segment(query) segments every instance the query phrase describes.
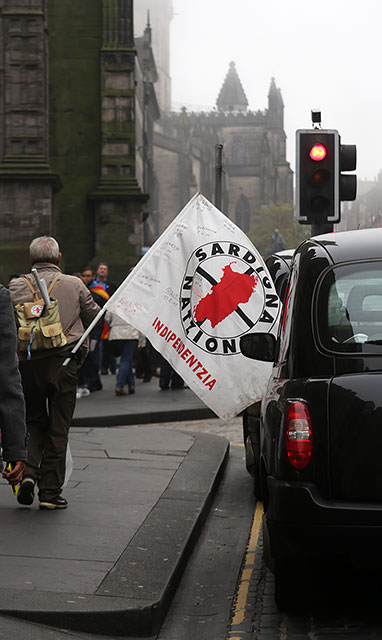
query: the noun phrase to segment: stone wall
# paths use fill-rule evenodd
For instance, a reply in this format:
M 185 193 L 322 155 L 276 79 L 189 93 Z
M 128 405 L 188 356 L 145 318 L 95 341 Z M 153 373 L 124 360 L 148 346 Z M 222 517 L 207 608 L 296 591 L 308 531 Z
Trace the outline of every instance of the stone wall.
M 179 160 L 180 156 L 176 151 L 164 148 L 165 147 L 155 146 L 154 151 L 154 164 L 156 168 L 156 173 L 160 188 L 159 215 L 159 222 L 158 235 L 163 232 L 185 204 L 188 200 L 182 201 L 179 189 L 179 183 L 178 179 L 179 171 Z
M 49 101 L 50 123 L 50 164 L 60 176 L 62 188 L 56 197 L 54 211 L 54 233 L 59 238 L 67 270 L 73 272 L 81 269 L 94 257 L 94 223 L 93 206 L 87 197 L 96 187 L 100 172 L 101 123 L 99 53 L 101 46 L 101 4 L 92 0 L 56 2 L 56 0 L 48 0 L 49 33 Z
M 135 58 L 132 0 L 18 0 L 0 0 L 0 224 L 4 232 L 0 240 L 0 281 L 7 281 L 10 272 L 24 271 L 28 245 L 35 235 L 52 234 L 58 238 L 63 254 L 63 267 L 66 272 L 79 271 L 87 262 L 94 266 L 103 259 L 109 263 L 112 280 L 121 280 L 142 253 L 142 207 L 147 198 L 138 185 L 135 174 Z
M 0 245 L 0 282 L 5 285 L 9 282 L 9 275 L 28 271 L 30 267 L 28 252 L 29 243 L 35 237 L 41 235 L 50 235 L 51 230 L 52 191 L 50 182 L 43 184 L 32 181 L 24 181 L 20 184 L 16 179 L 9 182 L 0 180 L 0 216 L 1 222 Z
M 6 284 L 10 273 L 22 271 L 28 263 L 27 247 L 35 234 L 50 233 L 52 229 L 54 191 L 58 186 L 58 179 L 49 166 L 48 142 L 47 29 L 47 10 L 45 0 L 0 0 L 0 197 L 0 226 L 2 230 L 0 242 L 0 281 Z

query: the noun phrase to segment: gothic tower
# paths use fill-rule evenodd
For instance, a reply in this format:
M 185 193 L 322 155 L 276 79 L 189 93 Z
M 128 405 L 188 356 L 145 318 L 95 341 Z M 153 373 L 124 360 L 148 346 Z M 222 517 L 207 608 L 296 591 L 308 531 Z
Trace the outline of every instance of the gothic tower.
M 282 129 L 284 128 L 284 120 L 283 116 L 284 108 L 283 100 L 282 98 L 280 89 L 276 87 L 275 79 L 272 78 L 269 90 L 268 97 L 268 124 L 269 128 Z
M 134 0 L 134 30 L 136 36 L 140 36 L 144 31 L 147 20 L 147 13 L 149 10 L 150 18 L 150 22 L 153 28 L 152 43 L 154 56 L 159 78 L 156 84 L 156 92 L 160 110 L 166 112 L 170 112 L 171 108 L 171 89 L 170 66 L 170 28 L 173 15 L 173 0 Z
M 228 72 L 216 101 L 217 106 L 219 111 L 223 113 L 244 113 L 247 111 L 248 101 L 246 96 L 236 69 L 235 63 L 231 61 Z
M 126 257 L 129 252 L 134 265 L 140 256 L 143 239 L 143 228 L 142 205 L 148 200 L 148 195 L 143 194 L 136 178 L 135 121 L 135 60 L 136 52 L 133 33 L 133 0 L 119 0 L 118 8 L 113 0 L 102 0 L 102 43 L 100 53 L 100 94 L 99 98 L 101 109 L 101 173 L 97 187 L 89 196 L 94 202 L 95 230 L 95 256 L 97 260 L 109 260 L 108 256 L 112 256 L 113 272 L 120 279 L 127 275 Z

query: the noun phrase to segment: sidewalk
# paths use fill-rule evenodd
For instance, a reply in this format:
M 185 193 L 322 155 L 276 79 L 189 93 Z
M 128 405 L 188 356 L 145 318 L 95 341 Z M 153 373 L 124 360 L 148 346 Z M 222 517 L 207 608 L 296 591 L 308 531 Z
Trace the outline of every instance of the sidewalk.
M 170 390 L 163 391 L 159 387 L 159 378 L 153 377 L 149 383 L 143 383 L 141 379 L 136 381 L 135 394 L 119 397 L 115 397 L 115 376 L 111 375 L 101 376 L 103 390 L 95 392 L 89 396 L 81 398 L 77 402 L 72 425 L 77 426 L 109 426 L 139 424 L 147 424 L 151 423 L 216 418 L 214 412 L 210 409 L 188 388 L 174 391 Z
M 190 553 L 201 530 L 228 457 L 228 441 L 218 436 L 170 430 L 160 426 L 139 426 L 138 422 L 147 423 L 150 415 L 169 420 L 169 416 L 184 415 L 205 410 L 190 389 L 162 392 L 158 390 L 157 379 L 145 384 L 137 380 L 136 395 L 118 398 L 114 394 L 114 376 L 102 376 L 105 390 L 77 401 L 75 420 L 94 426 L 72 428 L 70 442 L 74 465 L 73 473 L 64 494 L 70 504 L 68 510 L 48 512 L 39 510 L 37 500 L 30 509 L 18 506 L 9 486 L 3 482 L 0 486 L 0 494 L 2 507 L 0 571 L 4 583 L 0 590 L 0 613 L 63 628 L 113 636 L 153 636 L 160 628 Z M 106 426 L 110 424 L 132 422 L 135 415 L 135 426 Z

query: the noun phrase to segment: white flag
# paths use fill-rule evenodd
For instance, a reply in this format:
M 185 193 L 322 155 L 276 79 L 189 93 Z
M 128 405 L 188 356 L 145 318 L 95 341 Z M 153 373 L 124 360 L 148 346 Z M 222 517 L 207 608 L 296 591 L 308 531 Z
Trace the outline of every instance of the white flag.
M 223 420 L 228 420 L 263 396 L 273 365 L 245 358 L 240 352 L 240 337 L 250 332 L 276 333 L 280 310 L 280 302 L 264 262 L 259 253 L 246 236 L 237 226 L 200 194 L 196 194 L 148 251 L 110 299 L 105 306 L 141 331 L 167 360 L 193 391 Z

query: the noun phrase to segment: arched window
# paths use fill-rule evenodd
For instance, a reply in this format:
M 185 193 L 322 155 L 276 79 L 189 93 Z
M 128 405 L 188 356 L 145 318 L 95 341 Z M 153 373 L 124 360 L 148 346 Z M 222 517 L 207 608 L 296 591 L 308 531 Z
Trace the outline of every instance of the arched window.
M 242 230 L 242 231 L 246 232 L 250 230 L 250 206 L 247 198 L 242 194 L 241 194 L 239 199 L 236 205 L 235 212 L 235 219 L 236 223 Z
M 231 148 L 231 160 L 232 164 L 236 165 L 245 163 L 245 151 L 243 142 L 241 138 L 237 136 L 233 141 Z

